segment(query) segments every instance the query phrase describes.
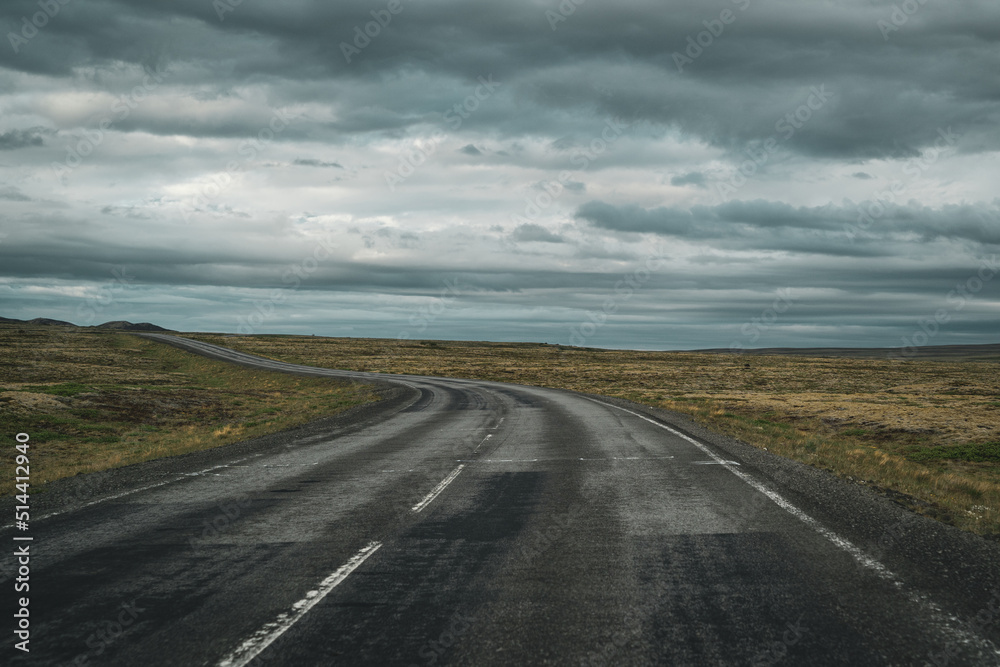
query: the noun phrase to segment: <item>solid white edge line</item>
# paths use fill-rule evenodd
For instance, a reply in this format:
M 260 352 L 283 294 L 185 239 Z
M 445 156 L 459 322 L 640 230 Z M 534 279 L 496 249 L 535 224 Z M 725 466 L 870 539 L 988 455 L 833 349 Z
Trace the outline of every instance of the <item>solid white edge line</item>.
M 363 548 L 346 563 L 322 581 L 315 590 L 308 591 L 305 597 L 293 605 L 290 611 L 281 613 L 275 620 L 263 626 L 217 664 L 217 667 L 243 667 L 255 658 L 306 614 L 312 608 L 321 601 L 338 585 L 342 582 L 370 556 L 383 545 L 379 542 L 373 541 Z
M 879 562 L 870 557 L 848 540 L 831 531 L 776 492 L 766 487 L 748 474 L 736 468 L 733 463 L 722 458 L 702 443 L 671 427 L 631 410 L 593 399 L 587 399 L 596 403 L 625 412 L 657 426 L 694 445 L 710 457 L 715 463 L 724 467 L 747 484 L 770 499 L 783 509 L 811 527 L 837 546 L 847 552 L 861 564 L 875 572 L 881 577 L 900 585 L 895 575 Z
M 608 403 L 585 397 L 592 402 L 628 413 L 661 428 L 694 445 L 747 484 L 770 499 L 787 512 L 802 521 L 836 546 L 847 552 L 858 562 L 901 590 L 911 602 L 925 607 L 943 627 L 944 631 L 952 636 L 952 641 L 962 644 L 973 644 L 996 656 L 1000 656 L 1000 650 L 992 641 L 954 625 L 962 623 L 961 619 L 943 610 L 934 602 L 923 595 L 906 589 L 903 582 L 897 576 L 878 561 L 870 557 L 848 540 L 828 529 L 819 522 L 774 491 L 769 489 L 749 475 L 731 465 L 702 443 L 673 428 L 639 413 Z
M 244 461 L 261 456 L 261 454 L 256 454 L 249 457 L 245 457 L 232 463 L 222 464 L 203 470 L 191 473 L 171 473 L 178 476 L 174 479 L 169 479 L 165 481 L 93 500 L 80 505 L 49 513 L 33 519 L 34 522 L 45 520 L 53 517 L 71 513 L 112 500 L 118 499 L 177 482 L 189 477 L 200 476 L 222 468 L 232 467 Z M 0 530 L 5 530 L 14 527 L 14 524 L 0 526 Z
M 411 511 L 418 513 L 434 500 L 460 473 L 466 464 L 461 464 L 443 480 L 419 503 L 411 508 Z

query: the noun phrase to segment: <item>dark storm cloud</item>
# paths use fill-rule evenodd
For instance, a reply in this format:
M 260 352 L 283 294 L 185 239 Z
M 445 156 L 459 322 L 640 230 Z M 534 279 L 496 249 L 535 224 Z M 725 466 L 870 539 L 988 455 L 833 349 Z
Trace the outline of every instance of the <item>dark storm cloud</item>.
M 469 81 L 492 72 L 516 101 L 542 114 L 511 113 L 499 104 L 476 119 L 512 136 L 551 131 L 584 108 L 595 116 L 614 115 L 676 127 L 711 144 L 738 152 L 744 145 L 782 132 L 775 126 L 809 101 L 813 88 L 825 85 L 832 95 L 787 141 L 787 149 L 810 156 L 874 158 L 916 156 L 934 143 L 936 129 L 951 126 L 965 138 L 961 150 L 976 151 L 1000 147 L 996 102 L 1000 97 L 998 33 L 1000 6 L 986 1 L 964 3 L 961 13 L 929 3 L 897 32 L 884 39 L 877 22 L 892 15 L 892 3 L 850 2 L 795 6 L 766 0 L 722 4 L 735 12 L 735 20 L 679 72 L 676 59 L 719 13 L 720 8 L 693 1 L 672 3 L 668 10 L 658 3 L 636 2 L 582 5 L 554 30 L 545 15 L 559 4 L 527 1 L 492 4 L 402 2 L 402 9 L 348 64 L 342 50 L 382 5 L 314 2 L 242 3 L 220 18 L 209 1 L 99 1 L 66 5 L 19 54 L 0 48 L 0 64 L 16 69 L 67 75 L 72 67 L 121 61 L 145 65 L 154 60 L 184 71 L 179 80 L 210 82 L 222 89 L 251 80 L 272 81 L 275 103 L 337 98 L 339 85 L 323 91 L 322 80 L 349 85 L 380 80 L 381 86 L 365 93 L 371 102 L 331 123 L 313 123 L 311 132 L 327 135 L 403 130 L 443 112 L 454 100 L 451 88 L 408 89 L 405 77 L 420 72 L 431 81 Z M 136 115 L 125 127 L 159 133 L 231 136 L 254 128 L 189 118 L 170 123 Z M 0 17 L 10 31 L 38 7 L 32 1 L 4 2 Z
M 551 232 L 547 229 L 537 224 L 531 223 L 526 223 L 520 225 L 514 229 L 511 235 L 513 241 L 520 242 L 566 243 L 565 238 Z
M 0 186 L 0 199 L 4 199 L 10 201 L 15 201 L 24 202 L 31 201 L 31 198 L 26 195 L 20 190 L 13 186 Z
M 4 208 L 0 261 L 5 279 L 73 295 L 82 284 L 99 284 L 125 263 L 158 300 L 194 285 L 215 318 L 234 292 L 286 288 L 288 271 L 311 256 L 314 234 L 330 234 L 338 253 L 317 265 L 299 289 L 314 316 L 328 297 L 383 318 L 379 299 L 434 297 L 449 280 L 462 285 L 463 298 L 483 306 L 476 322 L 500 316 L 514 339 L 530 329 L 514 312 L 540 310 L 577 321 L 581 312 L 595 308 L 658 247 L 670 257 L 620 314 L 645 341 L 670 330 L 694 342 L 753 317 L 784 287 L 810 290 L 795 306 L 794 322 L 843 344 L 860 328 L 875 342 L 897 327 L 905 328 L 1000 247 L 1000 207 L 994 198 L 988 163 L 1000 146 L 1000 5 L 994 2 L 925 3 L 896 30 L 884 31 L 896 3 L 891 0 L 796 3 L 779 0 L 573 2 L 521 0 L 499 3 L 404 0 L 385 26 L 368 27 L 387 2 L 175 0 L 73 0 L 36 33 L 12 42 L 39 8 L 36 0 L 0 2 L 0 183 Z M 779 148 L 746 188 L 725 203 L 710 203 L 711 187 L 771 139 Z M 904 160 L 924 159 L 903 196 L 877 203 L 872 185 L 890 182 Z M 290 120 L 269 145 L 244 153 L 238 142 L 260 134 L 279 110 Z M 80 166 L 57 182 L 48 171 L 71 147 L 88 148 Z M 988 322 L 996 281 L 977 298 L 977 316 Z M 601 139 L 607 121 L 631 122 L 616 143 Z M 389 191 L 381 173 L 406 165 L 406 182 Z M 990 329 L 972 320 L 955 335 L 988 336 Z M 83 143 L 106 117 L 115 121 L 93 146 Z M 938 162 L 941 133 L 958 138 Z M 534 204 L 529 222 L 507 222 Z M 714 23 L 727 8 L 733 22 Z M 141 90 L 152 71 L 157 85 Z M 456 331 L 476 328 L 456 320 Z
M 738 244 L 752 243 L 753 247 L 833 254 L 869 254 L 872 250 L 863 248 L 852 239 L 865 231 L 872 242 L 881 241 L 893 234 L 917 235 L 926 242 L 941 238 L 954 239 L 987 245 L 1000 244 L 1000 209 L 996 206 L 947 205 L 939 209 L 897 205 L 880 205 L 881 216 L 865 225 L 858 224 L 865 212 L 871 210 L 874 201 L 848 206 L 795 207 L 781 202 L 757 200 L 730 202 L 715 206 L 697 206 L 686 209 L 667 207 L 647 209 L 634 205 L 617 206 L 594 200 L 579 207 L 575 217 L 603 229 L 625 232 L 650 233 L 693 240 L 713 239 Z
M 0 134 L 0 150 L 12 150 L 45 145 L 42 137 L 53 133 L 45 128 L 33 128 L 28 130 L 13 130 L 6 132 Z
M 344 167 L 340 164 L 336 162 L 330 162 L 309 158 L 300 158 L 294 160 L 293 164 L 297 166 L 317 167 L 328 168 L 338 168 L 343 169 Z

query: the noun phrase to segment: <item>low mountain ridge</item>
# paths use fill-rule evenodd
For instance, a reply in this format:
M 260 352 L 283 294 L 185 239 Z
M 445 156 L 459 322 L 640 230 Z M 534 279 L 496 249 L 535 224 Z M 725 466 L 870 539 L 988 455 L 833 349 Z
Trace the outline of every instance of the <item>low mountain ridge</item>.
M 59 326 L 79 328 L 85 328 L 126 331 L 167 332 L 172 330 L 147 322 L 135 323 L 122 320 L 116 321 L 110 321 L 102 324 L 91 326 L 79 326 L 69 322 L 48 318 L 36 318 L 28 320 L 0 317 L 0 324 L 24 324 L 40 326 Z

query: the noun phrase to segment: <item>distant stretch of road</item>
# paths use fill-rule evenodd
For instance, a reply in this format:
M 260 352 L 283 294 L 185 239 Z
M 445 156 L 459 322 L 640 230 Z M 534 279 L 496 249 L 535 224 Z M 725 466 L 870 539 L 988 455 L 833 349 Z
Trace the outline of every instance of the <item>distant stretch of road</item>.
M 144 337 L 249 367 L 382 383 L 390 396 L 376 407 L 258 441 L 123 469 L 99 478 L 114 481 L 85 499 L 53 489 L 47 516 L 34 516 L 31 579 L 31 655 L 15 652 L 7 613 L 4 665 L 283 665 L 1000 665 L 1000 551 L 997 544 L 916 516 L 870 490 L 703 430 L 677 416 L 628 403 L 557 390 L 481 381 L 347 372 L 292 365 L 163 334 Z M 8 546 L 14 529 L 2 530 Z

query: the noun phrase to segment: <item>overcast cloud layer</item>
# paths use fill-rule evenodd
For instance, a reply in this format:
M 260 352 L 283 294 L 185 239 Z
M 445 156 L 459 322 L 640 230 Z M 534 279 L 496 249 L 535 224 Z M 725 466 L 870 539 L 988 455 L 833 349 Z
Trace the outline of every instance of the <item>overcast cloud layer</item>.
M 311 0 L 17 0 L 0 5 L 0 316 L 23 318 L 45 316 L 92 324 L 115 319 L 146 320 L 175 329 L 391 337 L 544 341 L 596 346 L 668 349 L 712 347 L 857 346 L 998 342 L 1000 327 L 1000 162 L 1000 5 L 990 0 L 827 1 L 755 0 L 640 2 L 517 0 L 499 3 L 414 0 L 322 3 Z

